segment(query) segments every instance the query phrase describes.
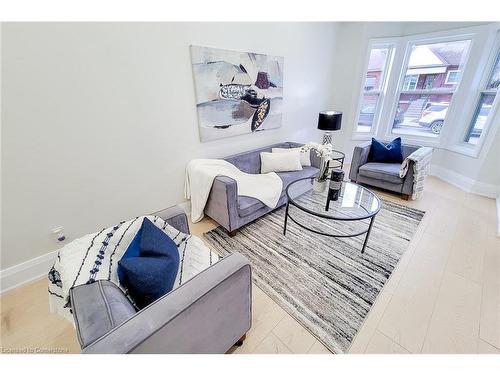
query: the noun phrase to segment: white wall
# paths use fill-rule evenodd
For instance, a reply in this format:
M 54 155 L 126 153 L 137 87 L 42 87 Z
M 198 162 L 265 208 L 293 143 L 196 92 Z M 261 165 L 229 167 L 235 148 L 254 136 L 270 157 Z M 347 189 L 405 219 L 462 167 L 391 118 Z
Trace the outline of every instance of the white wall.
M 2 59 L 1 63 L 2 111 L 1 145 L 2 165 L 1 181 L 2 213 L 0 270 L 5 269 L 58 249 L 50 233 L 52 227 L 63 225 L 69 240 L 132 216 L 152 212 L 183 201 L 184 168 L 190 159 L 201 157 L 219 157 L 284 140 L 308 141 L 322 136 L 316 128 L 318 110 L 337 109 L 344 111 L 343 130 L 334 134 L 334 145 L 350 156 L 355 143 L 351 137 L 367 45 L 370 38 L 399 36 L 471 26 L 471 23 L 236 23 L 3 23 L 1 31 Z M 207 143 L 199 143 L 189 48 L 191 44 L 280 55 L 285 56 L 283 125 L 280 129 Z M 478 183 L 495 184 L 500 178 L 500 130 L 488 152 L 477 160 L 443 150 L 436 153 L 435 164 L 474 175 Z
M 363 75 L 363 71 L 369 40 L 373 38 L 395 37 L 469 27 L 479 25 L 479 23 L 443 23 L 418 22 L 410 23 L 399 22 L 391 23 L 342 23 L 337 30 L 337 35 L 334 71 L 334 90 L 332 102 L 332 108 L 340 110 L 344 112 L 342 128 L 340 132 L 335 133 L 335 145 L 345 151 L 350 156 L 355 145 L 362 142 L 351 140 L 354 127 L 359 96 L 359 89 Z M 433 160 L 433 170 L 446 171 L 454 177 L 458 175 L 465 177 L 461 180 L 474 191 L 481 192 L 500 190 L 500 169 L 499 165 L 500 131 L 497 130 L 499 126 L 492 126 L 491 141 L 485 144 L 479 158 L 473 158 L 443 149 L 435 149 Z M 470 62 L 473 66 L 480 56 L 471 56 Z M 497 114 L 495 121 L 500 122 L 500 114 Z
M 485 183 L 490 184 L 500 184 L 500 130 L 497 129 L 496 135 L 482 165 L 480 170 L 478 174 L 478 180 Z M 500 115 L 497 114 L 496 120 L 500 122 Z
M 1 270 L 55 250 L 59 246 L 51 236 L 50 229 L 63 224 L 70 240 L 126 218 L 155 211 L 183 201 L 184 168 L 190 159 L 204 157 L 220 157 L 275 142 L 290 140 L 307 141 L 315 137 L 318 111 L 326 109 L 332 101 L 334 48 L 336 25 L 319 23 L 253 23 L 249 24 L 197 23 L 114 23 L 19 23 L 2 25 L 2 231 Z M 192 74 L 188 47 L 192 44 L 285 56 L 283 125 L 280 129 L 205 143 L 199 143 Z

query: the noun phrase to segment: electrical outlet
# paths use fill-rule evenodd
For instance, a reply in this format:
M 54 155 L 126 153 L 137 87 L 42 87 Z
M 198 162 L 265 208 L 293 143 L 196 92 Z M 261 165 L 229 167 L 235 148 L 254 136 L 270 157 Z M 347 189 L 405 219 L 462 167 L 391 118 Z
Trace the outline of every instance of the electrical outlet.
M 57 241 L 60 242 L 64 241 L 66 238 L 63 231 L 65 229 L 61 226 L 59 227 L 53 228 L 51 231 Z

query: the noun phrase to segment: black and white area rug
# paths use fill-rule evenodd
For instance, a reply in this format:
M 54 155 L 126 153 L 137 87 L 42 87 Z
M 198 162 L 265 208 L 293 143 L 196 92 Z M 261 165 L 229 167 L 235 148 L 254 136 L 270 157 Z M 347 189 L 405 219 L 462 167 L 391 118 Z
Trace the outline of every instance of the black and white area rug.
M 284 208 L 279 209 L 240 229 L 234 237 L 230 237 L 224 228 L 219 227 L 204 234 L 210 245 L 222 255 L 239 251 L 251 261 L 254 283 L 266 293 L 334 353 L 346 353 L 349 347 L 380 292 L 406 249 L 424 215 L 424 212 L 384 200 L 382 208 L 376 217 L 365 253 L 361 254 L 364 236 L 349 238 L 334 238 L 307 231 L 289 220 L 286 236 L 283 236 Z M 332 228 L 341 232 L 349 230 L 348 226 L 362 223 L 331 221 Z M 314 220 L 311 216 L 297 209 L 292 215 L 307 215 L 306 220 Z

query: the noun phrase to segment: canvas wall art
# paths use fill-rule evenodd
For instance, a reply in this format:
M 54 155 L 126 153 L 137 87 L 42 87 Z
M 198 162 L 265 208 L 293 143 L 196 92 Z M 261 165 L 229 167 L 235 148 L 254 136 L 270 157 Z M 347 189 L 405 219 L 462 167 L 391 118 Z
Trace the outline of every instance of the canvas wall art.
M 283 68 L 284 58 L 275 56 L 246 52 L 242 52 L 196 46 L 191 46 L 191 55 L 195 87 L 197 110 L 201 141 L 204 142 L 231 136 L 257 132 L 280 127 L 282 122 L 283 80 Z

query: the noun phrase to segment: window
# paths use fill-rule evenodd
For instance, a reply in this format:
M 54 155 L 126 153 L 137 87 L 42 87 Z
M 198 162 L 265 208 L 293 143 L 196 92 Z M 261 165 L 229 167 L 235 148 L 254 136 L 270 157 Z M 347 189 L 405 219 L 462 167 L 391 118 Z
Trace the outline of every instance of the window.
M 466 56 L 471 43 L 469 39 L 452 41 L 428 43 L 413 43 L 409 44 L 407 63 L 403 68 L 404 74 L 401 86 L 397 94 L 398 102 L 392 118 L 392 133 L 415 136 L 438 137 L 444 124 L 451 100 L 461 78 L 459 72 L 463 70 Z
M 410 75 L 408 76 L 406 76 L 403 85 L 403 90 L 409 90 L 407 91 L 414 90 L 415 90 L 417 85 L 419 75 Z
M 445 79 L 445 84 L 457 84 L 459 79 L 460 71 L 458 70 L 451 70 L 447 72 L 446 81 Z
M 477 144 L 483 132 L 487 120 L 493 105 L 500 83 L 500 52 L 499 50 L 495 63 L 486 83 L 486 87 L 480 92 L 478 101 L 471 123 L 464 139 L 466 143 L 473 145 Z
M 500 98 L 497 94 L 500 86 L 500 27 L 496 23 L 478 26 L 416 35 L 371 40 L 368 49 L 357 106 L 353 110 L 355 117 L 353 133 L 353 140 L 367 140 L 374 137 L 389 141 L 400 135 L 404 141 L 448 150 L 472 157 L 478 157 L 484 146 L 490 147 L 489 136 L 491 128 L 499 126 Z
M 365 91 L 370 91 L 374 89 L 375 87 L 376 81 L 376 77 L 372 76 L 368 76 L 366 77 L 365 86 Z
M 392 46 L 373 46 L 370 50 L 369 60 L 365 77 L 361 101 L 358 111 L 358 115 L 356 131 L 360 133 L 368 133 L 372 132 L 377 121 L 384 91 L 387 72 L 392 50 Z
M 432 89 L 434 86 L 434 82 L 435 80 L 437 75 L 435 74 L 430 74 L 432 75 L 427 75 L 425 76 L 424 85 L 424 89 Z

